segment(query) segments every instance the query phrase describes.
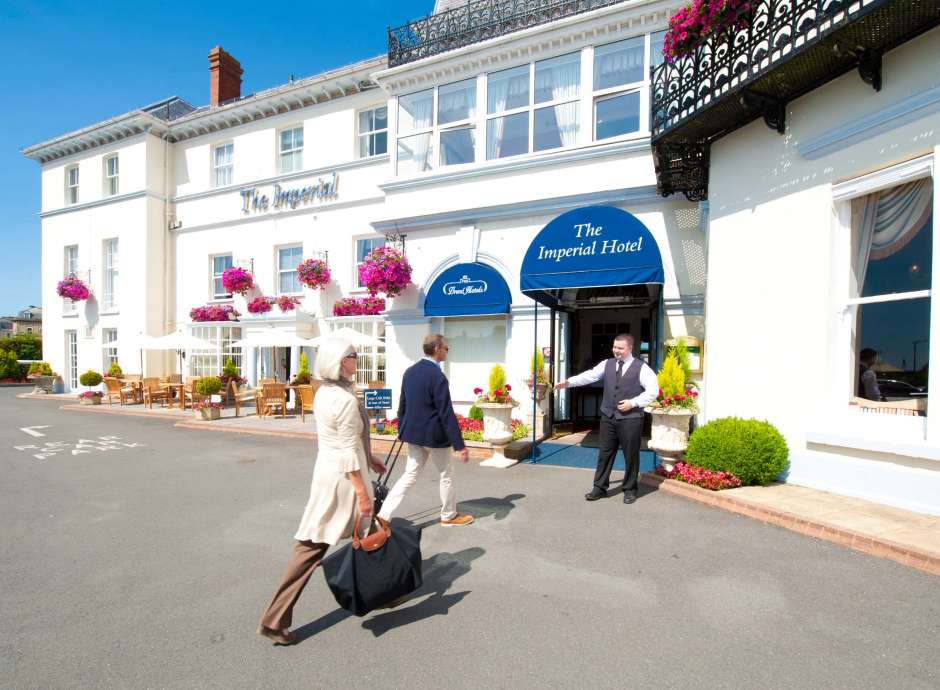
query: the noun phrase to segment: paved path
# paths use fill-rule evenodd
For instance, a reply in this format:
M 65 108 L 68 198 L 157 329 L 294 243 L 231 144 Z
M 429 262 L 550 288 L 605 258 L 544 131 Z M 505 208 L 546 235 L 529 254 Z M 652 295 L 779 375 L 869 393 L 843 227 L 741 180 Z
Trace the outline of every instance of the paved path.
M 462 508 L 479 517 L 472 528 L 443 529 L 436 524 L 436 486 L 431 476 L 423 477 L 401 509 L 426 527 L 423 534 L 426 585 L 412 601 L 396 610 L 357 619 L 338 610 L 319 576 L 314 577 L 294 616 L 304 643 L 290 649 L 274 648 L 253 634 L 257 619 L 284 566 L 309 487 L 313 448 L 311 441 L 216 434 L 173 428 L 171 420 L 62 413 L 54 402 L 16 400 L 11 392 L 0 391 L 0 614 L 0 687 L 18 688 L 491 687 L 861 687 L 936 688 L 940 682 L 936 652 L 940 631 L 940 578 L 658 492 L 645 493 L 633 507 L 612 499 L 589 504 L 581 498 L 591 475 L 584 470 L 523 465 L 503 472 L 462 465 L 456 475 Z M 38 438 L 19 429 L 44 425 Z

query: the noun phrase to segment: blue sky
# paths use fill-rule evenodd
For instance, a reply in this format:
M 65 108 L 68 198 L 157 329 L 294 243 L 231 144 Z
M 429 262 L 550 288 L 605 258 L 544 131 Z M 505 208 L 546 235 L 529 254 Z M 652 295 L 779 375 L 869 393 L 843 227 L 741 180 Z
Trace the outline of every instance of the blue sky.
M 40 304 L 40 166 L 20 154 L 21 148 L 176 94 L 197 106 L 209 102 L 208 51 L 219 44 L 238 59 L 244 69 L 242 94 L 285 83 L 291 73 L 298 79 L 386 52 L 386 28 L 426 15 L 433 7 L 433 0 L 366 1 L 331 3 L 302 2 L 270 5 L 244 2 L 208 3 L 27 2 L 0 0 L 0 63 L 4 67 L 0 83 L 5 100 L 0 117 L 0 315 L 12 314 L 28 304 Z

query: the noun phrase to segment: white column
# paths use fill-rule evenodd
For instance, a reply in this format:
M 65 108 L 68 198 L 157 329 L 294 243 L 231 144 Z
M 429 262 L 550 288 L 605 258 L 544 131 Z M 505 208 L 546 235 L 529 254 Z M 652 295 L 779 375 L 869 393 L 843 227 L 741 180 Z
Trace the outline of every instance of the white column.
M 257 372 L 257 348 L 253 347 L 246 347 L 246 365 L 243 371 L 243 373 L 248 380 L 249 385 L 256 388 L 258 379 Z

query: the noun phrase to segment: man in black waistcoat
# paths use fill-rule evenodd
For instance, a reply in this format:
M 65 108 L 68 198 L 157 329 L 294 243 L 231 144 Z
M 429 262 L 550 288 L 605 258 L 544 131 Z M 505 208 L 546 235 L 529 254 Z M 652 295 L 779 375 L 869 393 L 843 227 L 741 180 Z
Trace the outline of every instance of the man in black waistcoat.
M 612 348 L 613 357 L 603 361 L 593 368 L 555 385 L 556 390 L 584 385 L 603 380 L 603 393 L 599 434 L 598 460 L 592 490 L 585 495 L 586 500 L 593 501 L 607 496 L 610 475 L 614 465 L 618 448 L 623 450 L 626 466 L 622 487 L 624 504 L 632 504 L 636 500 L 639 460 L 644 408 L 657 398 L 659 389 L 655 372 L 641 360 L 633 357 L 633 337 L 627 333 L 615 336 Z

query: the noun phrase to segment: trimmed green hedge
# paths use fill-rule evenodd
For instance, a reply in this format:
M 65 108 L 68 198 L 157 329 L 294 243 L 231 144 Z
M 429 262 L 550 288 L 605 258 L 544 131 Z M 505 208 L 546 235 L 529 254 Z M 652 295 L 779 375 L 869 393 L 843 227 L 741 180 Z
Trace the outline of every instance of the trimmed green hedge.
M 687 462 L 709 470 L 729 472 L 738 477 L 744 485 L 767 485 L 787 468 L 789 451 L 785 439 L 773 425 L 765 421 L 727 417 L 714 420 L 695 430 L 691 436 L 685 456 Z
M 89 369 L 79 377 L 79 382 L 84 386 L 89 387 L 93 387 L 98 385 L 102 382 L 103 378 L 99 373 Z

